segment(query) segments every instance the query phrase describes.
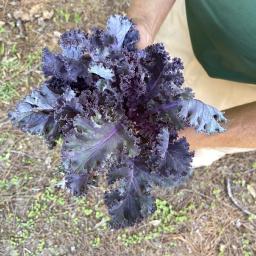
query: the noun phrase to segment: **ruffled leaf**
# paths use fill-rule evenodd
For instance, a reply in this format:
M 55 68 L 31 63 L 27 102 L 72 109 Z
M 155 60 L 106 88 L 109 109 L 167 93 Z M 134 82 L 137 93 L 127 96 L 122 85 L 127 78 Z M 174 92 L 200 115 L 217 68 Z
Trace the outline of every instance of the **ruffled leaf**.
M 73 120 L 77 115 L 81 115 L 86 113 L 83 106 L 79 101 L 79 97 L 76 97 L 76 93 L 70 88 L 67 88 L 65 92 L 62 96 L 58 98 L 57 103 L 57 105 L 54 114 L 54 119 L 58 122 L 59 126 L 63 133 L 67 133 L 69 131 L 73 128 Z
M 89 70 L 89 72 L 97 75 L 106 80 L 112 80 L 114 76 L 113 70 L 109 68 L 104 67 L 102 64 L 94 64 L 90 66 L 88 70 Z
M 86 192 L 87 188 L 88 179 L 89 177 L 88 173 L 80 174 L 71 173 L 71 174 L 66 175 L 65 178 L 66 187 L 69 189 L 71 194 L 75 196 L 79 196 Z
M 80 78 L 91 81 L 91 76 L 89 72 L 88 71 L 88 65 L 89 65 L 87 61 L 82 59 L 78 61 L 77 60 L 69 59 L 64 59 L 61 61 L 63 61 L 65 69 L 63 72 L 62 77 L 68 81 L 75 82 Z
M 43 72 L 46 77 L 51 76 L 60 79 L 66 79 L 66 69 L 63 61 L 59 55 L 54 54 L 51 52 L 50 52 L 48 48 L 44 48 L 43 50 L 42 57 L 42 68 Z
M 107 154 L 112 152 L 119 144 L 123 143 L 124 140 L 121 133 L 120 126 L 117 124 L 107 124 L 99 125 L 87 119 L 78 116 L 74 120 L 73 124 L 74 130 L 69 133 L 65 138 L 65 139 L 62 151 L 62 158 L 65 169 L 74 172 L 79 173 L 83 173 L 95 167 L 104 160 Z
M 90 43 L 89 48 L 89 54 L 92 59 L 97 62 L 98 61 L 105 61 L 110 54 L 113 50 L 115 39 L 112 35 L 110 35 L 104 31 L 100 29 L 93 29 L 91 35 L 89 39 Z
M 115 48 L 120 50 L 124 42 L 124 40 L 128 32 L 133 24 L 132 23 L 128 18 L 120 15 L 113 15 L 112 17 L 111 15 L 107 22 L 107 32 L 111 35 L 116 39 L 116 46 Z
M 9 113 L 9 117 L 13 124 L 17 127 L 21 129 L 22 131 L 30 133 L 34 135 L 41 135 L 45 137 L 49 144 L 53 144 L 56 139 L 59 135 L 58 127 L 58 123 L 53 119 L 54 110 L 57 100 L 59 96 L 49 89 L 48 85 L 46 82 L 41 88 L 33 90 L 32 93 L 17 105 L 15 111 Z
M 210 134 L 218 132 L 224 132 L 225 130 L 224 128 L 220 126 L 219 122 L 225 122 L 226 120 L 222 112 L 219 111 L 215 108 L 198 100 L 194 99 L 189 99 L 191 100 L 184 100 L 180 102 L 181 109 L 179 113 L 179 116 L 188 122 L 190 126 L 195 128 L 198 132 L 202 132 Z
M 146 217 L 155 211 L 155 201 L 153 197 L 149 194 L 148 187 L 149 186 L 147 173 L 135 166 L 133 162 L 129 162 L 131 163 L 126 166 L 112 169 L 109 173 L 109 178 L 110 184 L 119 180 L 119 184 L 118 188 L 111 191 L 105 193 L 105 202 L 109 209 L 109 213 L 112 218 L 110 223 L 113 228 L 119 228 L 133 225 L 137 222 Z
M 170 187 L 179 185 L 183 183 L 191 176 L 192 172 L 191 164 L 192 162 L 193 152 L 189 152 L 189 145 L 184 137 L 180 139 L 169 143 L 168 150 L 163 152 L 162 158 L 158 163 L 158 169 L 153 173 L 151 177 L 154 184 L 162 186 L 166 186 Z
M 62 55 L 66 57 L 71 59 L 78 60 L 81 58 L 88 48 L 89 43 L 88 36 L 88 35 L 81 31 L 82 30 L 73 29 L 62 34 L 61 38 L 60 39 L 60 45 L 62 49 Z
M 134 24 L 133 24 L 130 29 L 126 35 L 124 39 L 123 46 L 124 47 L 128 49 L 130 51 L 138 51 L 138 55 L 141 57 L 145 56 L 144 55 L 144 52 L 138 49 L 137 48 L 137 44 L 140 38 L 139 33 L 139 32 Z
M 149 158 L 150 158 L 148 162 L 152 167 L 152 169 L 154 168 L 158 168 L 164 159 L 165 160 L 169 145 L 169 140 L 170 134 L 168 128 L 165 127 L 164 129 L 163 127 L 157 136 L 156 141 Z

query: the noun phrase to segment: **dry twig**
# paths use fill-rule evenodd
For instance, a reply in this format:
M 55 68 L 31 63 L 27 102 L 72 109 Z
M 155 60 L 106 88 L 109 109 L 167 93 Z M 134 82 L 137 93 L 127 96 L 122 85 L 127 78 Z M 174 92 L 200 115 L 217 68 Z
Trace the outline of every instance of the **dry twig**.
M 241 206 L 239 202 L 237 200 L 233 195 L 231 188 L 231 183 L 230 178 L 226 177 L 225 180 L 227 192 L 228 196 L 234 205 L 245 214 L 248 215 L 255 215 L 247 209 Z

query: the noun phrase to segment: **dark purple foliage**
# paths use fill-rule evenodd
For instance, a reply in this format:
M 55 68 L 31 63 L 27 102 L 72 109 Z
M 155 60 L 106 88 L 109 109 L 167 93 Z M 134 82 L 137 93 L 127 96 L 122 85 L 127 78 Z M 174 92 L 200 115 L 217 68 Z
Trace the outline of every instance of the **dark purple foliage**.
M 192 171 L 191 164 L 193 153 L 189 152 L 189 146 L 185 138 L 178 138 L 178 131 L 186 127 L 193 127 L 199 132 L 212 133 L 225 131 L 218 122 L 226 121 L 223 114 L 213 107 L 195 99 L 191 89 L 182 87 L 184 82 L 183 73 L 183 65 L 180 59 L 170 57 L 162 44 L 154 44 L 143 50 L 137 50 L 136 45 L 139 35 L 133 23 L 126 17 L 117 15 L 109 17 L 106 30 L 93 29 L 90 35 L 79 30 L 72 30 L 63 34 L 60 40 L 61 53 L 54 54 L 47 49 L 43 49 L 42 68 L 47 79 L 40 88 L 33 90 L 31 94 L 18 104 L 15 110 L 8 114 L 14 125 L 26 132 L 44 136 L 50 146 L 54 146 L 58 138 L 63 138 L 62 157 L 62 163 L 66 174 L 65 178 L 67 188 L 75 195 L 80 195 L 86 192 L 87 186 L 96 175 L 107 169 L 109 188 L 105 195 L 105 201 L 112 219 L 111 223 L 114 228 L 132 225 L 152 213 L 155 209 L 155 199 L 149 194 L 153 185 L 173 187 L 178 185 L 187 180 Z

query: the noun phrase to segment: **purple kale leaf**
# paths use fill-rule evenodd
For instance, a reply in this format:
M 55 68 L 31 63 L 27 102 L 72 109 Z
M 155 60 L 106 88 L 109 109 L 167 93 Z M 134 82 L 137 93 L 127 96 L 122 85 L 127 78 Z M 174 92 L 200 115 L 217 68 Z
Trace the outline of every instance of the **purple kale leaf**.
M 187 127 L 193 127 L 199 132 L 209 133 L 223 132 L 224 130 L 220 123 L 226 121 L 224 115 L 215 108 L 195 99 L 192 91 L 189 87 L 184 87 L 183 66 L 181 59 L 169 55 L 162 44 L 153 44 L 142 50 L 135 47 L 139 39 L 139 34 L 134 23 L 125 16 L 115 15 L 109 18 L 105 30 L 94 28 L 88 33 L 75 29 L 65 32 L 60 39 L 60 52 L 52 53 L 47 48 L 43 50 L 42 59 L 42 68 L 44 75 L 47 79 L 38 89 L 34 89 L 30 95 L 17 104 L 16 109 L 9 113 L 9 117 L 15 126 L 26 132 L 44 137 L 50 146 L 54 146 L 58 138 L 63 138 L 63 145 L 61 155 L 61 159 L 65 174 L 65 184 L 72 195 L 78 196 L 86 193 L 91 183 L 106 170 L 110 187 L 105 196 L 105 201 L 112 219 L 109 223 L 115 228 L 133 225 L 151 214 L 155 209 L 155 201 L 150 192 L 154 186 L 173 187 L 181 184 L 188 180 L 192 173 L 191 163 L 193 155 L 185 138 L 179 138 L 178 132 Z
M 44 48 L 46 49 L 43 49 L 42 57 L 42 61 L 43 63 L 42 68 L 43 72 L 46 77 L 51 76 L 62 79 L 65 77 L 64 74 L 66 71 L 64 63 L 61 57 L 61 55 L 54 54 L 51 52 L 50 52 L 48 48 Z
M 126 17 L 119 15 L 113 15 L 108 19 L 107 24 L 107 33 L 114 37 L 115 41 L 112 46 L 115 50 L 119 50 L 123 47 L 128 49 L 131 50 L 135 49 L 135 44 L 138 42 L 139 38 L 139 34 L 135 27 L 135 25 Z
M 161 151 L 161 156 L 159 157 L 160 161 L 158 159 L 158 167 L 156 171 L 154 171 L 152 179 L 154 181 L 155 185 L 171 187 L 177 186 L 185 182 L 191 176 L 192 172 L 191 165 L 193 154 L 192 152 L 189 152 L 189 146 L 185 138 L 182 138 L 168 144 L 168 150 Z
M 81 195 L 87 191 L 87 187 L 89 178 L 89 174 L 87 173 L 78 174 L 74 173 L 70 173 L 65 176 L 65 182 L 66 186 L 70 191 L 71 194 L 75 196 L 80 195 Z
M 75 118 L 73 123 L 74 129 L 69 132 L 65 137 L 62 152 L 62 156 L 63 164 L 66 170 L 69 170 L 69 172 L 81 173 L 85 173 L 90 170 L 97 167 L 106 157 L 108 153 L 113 152 L 120 144 L 124 142 L 124 139 L 122 135 L 122 129 L 120 125 L 115 123 L 97 124 L 97 123 L 79 116 Z
M 81 59 L 88 48 L 89 46 L 89 42 L 88 35 L 85 33 L 79 30 L 72 30 L 64 33 L 62 35 L 60 39 L 60 46 L 62 50 L 62 55 L 67 58 L 77 60 Z
M 57 103 L 58 95 L 53 92 L 49 87 L 49 83 L 45 82 L 40 89 L 36 89 L 28 96 L 26 96 L 24 100 L 19 103 L 14 111 L 9 113 L 9 117 L 15 126 L 19 127 L 23 131 L 27 132 L 34 135 L 39 135 L 44 136 L 47 141 L 49 145 L 53 145 L 55 141 L 59 136 L 59 129 L 58 122 L 54 119 L 54 115 L 55 107 Z
M 118 187 L 114 189 L 105 193 L 105 201 L 109 209 L 109 213 L 112 218 L 110 225 L 114 228 L 118 228 L 132 225 L 146 217 L 152 213 L 155 209 L 155 201 L 153 197 L 149 194 L 150 181 L 149 174 L 142 169 L 135 165 L 133 161 L 127 160 L 124 166 L 116 167 L 110 170 L 108 174 L 109 184 L 118 183 Z
M 54 118 L 57 122 L 60 128 L 62 133 L 63 133 L 67 132 L 73 128 L 73 121 L 76 116 L 79 115 L 85 114 L 85 111 L 82 104 L 80 102 L 80 98 L 75 96 L 77 95 L 76 94 L 71 88 L 67 88 L 65 92 L 57 99 L 57 103 L 54 114 Z
M 223 132 L 224 130 L 225 129 L 220 126 L 219 122 L 223 122 L 227 120 L 226 119 L 223 114 L 223 113 L 220 112 L 215 108 L 198 100 L 194 99 L 191 99 L 187 100 L 182 100 L 180 103 L 181 109 L 178 115 L 188 121 L 189 125 L 190 126 L 195 128 L 198 132 L 202 132 L 209 133 L 209 134 L 219 132 Z
M 112 80 L 114 76 L 113 70 L 105 67 L 100 63 L 99 64 L 95 64 L 89 67 L 89 72 L 97 75 L 102 78 L 106 80 Z

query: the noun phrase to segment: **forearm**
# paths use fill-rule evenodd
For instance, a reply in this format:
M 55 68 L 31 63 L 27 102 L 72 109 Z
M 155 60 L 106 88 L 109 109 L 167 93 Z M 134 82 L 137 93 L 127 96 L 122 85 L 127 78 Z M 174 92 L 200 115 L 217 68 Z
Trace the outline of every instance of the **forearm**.
M 175 1 L 176 0 L 148 0 L 144 1 L 140 0 L 133 0 L 128 10 L 128 16 L 134 20 L 136 24 L 140 26 L 139 30 L 140 29 L 142 25 L 146 30 L 145 32 L 149 34 L 149 35 L 153 40 L 159 29 L 162 24 L 168 13 L 171 9 Z
M 256 148 L 256 102 L 254 102 L 226 110 L 225 115 L 229 122 L 225 125 L 227 130 L 223 133 L 209 136 L 201 134 L 196 134 L 192 129 L 188 129 L 181 133 L 181 136 L 186 136 L 190 144 L 192 149 L 207 147 L 225 147 L 248 148 Z

